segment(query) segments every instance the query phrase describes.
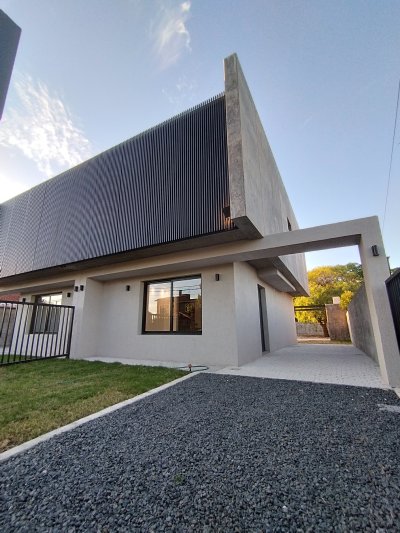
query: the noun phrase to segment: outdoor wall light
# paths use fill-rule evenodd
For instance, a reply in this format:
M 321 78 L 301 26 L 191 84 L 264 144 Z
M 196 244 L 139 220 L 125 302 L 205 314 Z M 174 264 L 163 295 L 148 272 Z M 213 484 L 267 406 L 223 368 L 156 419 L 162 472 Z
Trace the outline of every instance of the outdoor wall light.
M 22 299 L 22 302 L 26 302 L 26 298 L 24 296 Z
M 217 273 L 215 275 L 215 281 L 219 281 L 220 279 L 220 275 L 221 274 Z
M 80 285 L 79 289 L 80 287 L 80 291 L 84 291 L 84 285 Z
M 78 286 L 74 286 L 74 291 L 77 292 L 78 292 L 79 288 Z
M 67 298 L 70 298 L 71 297 L 71 293 L 69 291 L 67 294 Z
M 373 245 L 371 246 L 372 254 L 375 258 L 376 257 L 380 255 L 379 252 L 378 247 L 377 245 Z
M 126 285 L 126 291 L 128 291 L 129 292 L 131 287 L 129 286 L 131 285 Z

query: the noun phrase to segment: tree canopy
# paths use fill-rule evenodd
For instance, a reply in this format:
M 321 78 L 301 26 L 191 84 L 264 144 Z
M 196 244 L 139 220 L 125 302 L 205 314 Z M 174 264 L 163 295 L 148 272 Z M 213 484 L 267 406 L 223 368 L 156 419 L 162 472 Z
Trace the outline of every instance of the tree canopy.
M 326 266 L 317 267 L 308 272 L 309 287 L 310 297 L 294 297 L 294 306 L 322 305 L 332 303 L 333 296 L 339 296 L 341 299 L 341 307 L 346 309 L 354 295 L 363 283 L 363 277 L 362 266 L 357 263 L 349 263 L 345 265 Z M 324 311 L 304 311 L 296 312 L 296 317 L 299 322 L 307 322 L 320 323 L 324 326 L 325 315 Z

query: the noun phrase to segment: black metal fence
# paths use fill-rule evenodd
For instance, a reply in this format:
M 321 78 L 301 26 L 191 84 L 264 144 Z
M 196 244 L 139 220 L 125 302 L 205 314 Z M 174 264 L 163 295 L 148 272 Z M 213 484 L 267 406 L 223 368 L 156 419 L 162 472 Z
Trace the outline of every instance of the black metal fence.
M 0 366 L 4 365 L 58 357 L 69 357 L 74 313 L 74 307 L 70 306 L 36 303 L 5 301 L 0 301 Z
M 391 308 L 393 319 L 395 329 L 399 348 L 400 350 L 400 269 L 397 269 L 393 275 L 386 281 L 386 285 Z

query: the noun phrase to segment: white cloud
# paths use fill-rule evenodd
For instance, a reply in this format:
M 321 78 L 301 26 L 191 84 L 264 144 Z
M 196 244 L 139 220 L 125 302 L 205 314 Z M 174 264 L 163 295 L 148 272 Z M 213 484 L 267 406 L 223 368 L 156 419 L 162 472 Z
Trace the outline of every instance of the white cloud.
M 36 164 L 37 168 L 48 177 L 52 176 L 83 161 L 92 155 L 92 146 L 81 130 L 75 125 L 71 114 L 62 101 L 57 95 L 51 94 L 47 86 L 39 80 L 35 81 L 30 75 L 17 75 L 14 85 L 15 104 L 7 107 L 0 130 L 0 146 L 17 149 Z
M 178 61 L 184 51 L 191 51 L 190 45 L 191 41 L 190 34 L 187 28 L 186 23 L 190 16 L 191 1 L 186 1 L 182 3 L 173 5 L 167 3 L 163 3 L 156 21 L 153 25 L 152 35 L 155 40 L 154 45 L 154 51 L 159 63 L 161 69 L 166 69 Z
M 172 88 L 163 88 L 162 93 L 167 99 L 169 103 L 173 106 L 176 112 L 180 111 L 182 107 L 186 107 L 196 102 L 197 100 L 197 91 L 198 85 L 195 79 L 187 79 L 186 75 L 183 75 L 178 78 L 178 80 Z

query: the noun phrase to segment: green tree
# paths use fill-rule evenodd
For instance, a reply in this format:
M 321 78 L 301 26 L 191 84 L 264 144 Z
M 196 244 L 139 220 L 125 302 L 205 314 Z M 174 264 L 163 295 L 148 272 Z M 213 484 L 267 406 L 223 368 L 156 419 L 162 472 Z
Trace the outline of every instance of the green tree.
M 310 297 L 294 297 L 294 306 L 321 305 L 332 303 L 333 296 L 341 296 L 341 307 L 346 309 L 352 298 L 363 282 L 363 278 L 362 265 L 355 263 L 349 263 L 345 265 L 327 266 L 317 267 L 308 272 L 309 287 Z M 316 310 L 314 311 L 306 311 L 296 312 L 296 318 L 299 322 L 310 323 L 320 323 L 324 329 L 325 334 L 327 334 L 326 323 L 326 315 L 324 310 Z

